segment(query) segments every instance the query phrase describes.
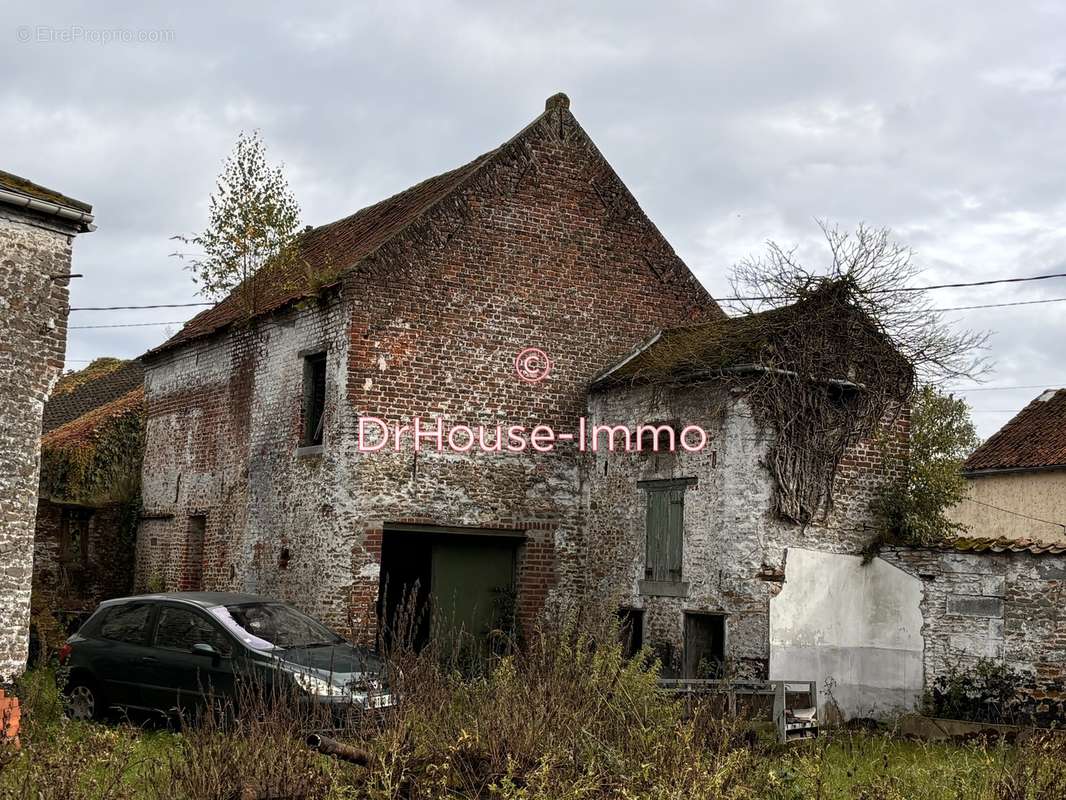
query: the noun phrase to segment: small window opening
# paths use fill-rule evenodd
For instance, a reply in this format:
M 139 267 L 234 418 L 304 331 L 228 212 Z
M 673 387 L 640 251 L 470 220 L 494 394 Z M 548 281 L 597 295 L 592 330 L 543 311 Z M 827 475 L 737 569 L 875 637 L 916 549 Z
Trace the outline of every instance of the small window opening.
M 88 559 L 88 546 L 90 523 L 93 513 L 92 509 L 76 508 L 63 508 L 61 523 L 61 560 L 68 565 L 86 566 Z
M 284 570 L 288 568 L 290 560 L 290 549 L 284 546 L 281 550 L 278 561 L 278 569 Z
M 303 428 L 301 446 L 305 447 L 323 445 L 323 435 L 326 388 L 326 353 L 317 353 L 304 357 L 303 394 Z

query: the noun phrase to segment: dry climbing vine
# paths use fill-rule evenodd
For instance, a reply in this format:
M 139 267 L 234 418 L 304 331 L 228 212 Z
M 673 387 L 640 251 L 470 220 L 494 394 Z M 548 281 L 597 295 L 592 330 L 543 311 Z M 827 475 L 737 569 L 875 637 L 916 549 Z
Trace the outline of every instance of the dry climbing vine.
M 974 355 L 985 342 L 982 334 L 952 331 L 941 324 L 922 291 L 915 291 L 910 281 L 917 273 L 908 250 L 892 242 L 887 231 L 860 227 L 854 235 L 823 227 L 833 257 L 829 269 L 820 274 L 806 270 L 790 252 L 771 244 L 767 257 L 740 263 L 734 275 L 741 315 L 669 331 L 614 375 L 614 380 L 651 381 L 664 385 L 716 379 L 745 399 L 760 427 L 773 433 L 765 464 L 775 481 L 774 510 L 782 518 L 803 524 L 826 516 L 833 507 L 833 487 L 848 449 L 890 425 L 906 407 L 918 379 L 931 380 L 977 375 L 984 366 Z

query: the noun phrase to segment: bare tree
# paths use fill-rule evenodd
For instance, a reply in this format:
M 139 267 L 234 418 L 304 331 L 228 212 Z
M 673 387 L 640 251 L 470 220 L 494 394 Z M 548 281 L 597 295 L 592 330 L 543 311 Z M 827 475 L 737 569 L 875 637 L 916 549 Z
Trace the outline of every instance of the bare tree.
M 894 241 L 888 228 L 873 228 L 860 224 L 852 234 L 820 221 L 819 225 L 827 243 L 830 257 L 828 265 L 818 271 L 798 262 L 795 249 L 787 249 L 769 241 L 765 255 L 749 258 L 735 265 L 730 283 L 740 299 L 733 302 L 745 313 L 755 313 L 806 299 L 831 283 L 843 287 L 842 300 L 858 307 L 876 324 L 898 352 L 911 364 L 918 384 L 940 384 L 961 378 L 980 379 L 991 367 L 983 354 L 989 333 L 954 329 L 944 322 L 943 313 L 934 309 L 930 293 L 913 283 L 922 273 L 911 249 Z

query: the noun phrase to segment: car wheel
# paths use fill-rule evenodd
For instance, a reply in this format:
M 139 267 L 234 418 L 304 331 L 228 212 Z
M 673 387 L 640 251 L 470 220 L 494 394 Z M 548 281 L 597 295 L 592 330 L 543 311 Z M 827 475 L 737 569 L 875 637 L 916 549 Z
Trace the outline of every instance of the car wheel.
M 64 711 L 67 718 L 76 721 L 88 721 L 102 718 L 105 705 L 95 683 L 85 679 L 76 679 L 71 682 L 64 696 Z

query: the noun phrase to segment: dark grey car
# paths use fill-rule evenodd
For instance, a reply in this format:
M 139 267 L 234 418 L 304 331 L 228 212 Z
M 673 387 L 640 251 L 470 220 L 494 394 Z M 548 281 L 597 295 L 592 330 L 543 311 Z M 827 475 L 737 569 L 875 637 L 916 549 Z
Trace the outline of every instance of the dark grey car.
M 259 685 L 292 690 L 307 701 L 328 704 L 340 713 L 381 709 L 394 704 L 385 683 L 382 660 L 371 651 L 350 644 L 320 622 L 283 603 L 248 594 L 196 592 L 143 595 L 105 601 L 60 651 L 60 664 L 70 672 L 64 692 L 70 717 L 83 719 L 98 718 L 111 706 L 171 713 L 201 707 L 210 697 L 237 699 L 242 678 L 252 679 Z

